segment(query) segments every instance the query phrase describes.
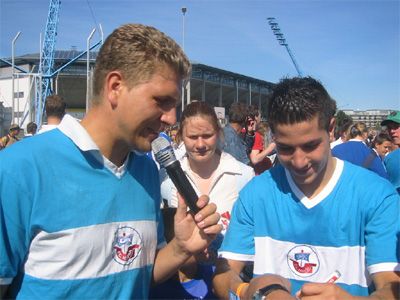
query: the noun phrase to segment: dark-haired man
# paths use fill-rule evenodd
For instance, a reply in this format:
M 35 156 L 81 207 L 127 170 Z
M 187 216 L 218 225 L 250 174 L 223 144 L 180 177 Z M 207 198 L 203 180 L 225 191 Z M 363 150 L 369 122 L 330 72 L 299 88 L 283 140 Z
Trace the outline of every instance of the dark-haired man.
M 375 299 L 394 299 L 398 297 L 400 268 L 398 255 L 399 215 L 399 197 L 388 181 L 362 168 L 332 157 L 330 147 L 330 136 L 335 126 L 334 114 L 336 105 L 319 81 L 309 78 L 284 79 L 276 86 L 268 106 L 268 118 L 275 141 L 279 165 L 256 177 L 242 190 L 233 208 L 231 222 L 219 253 L 221 257 L 217 266 L 214 287 L 218 296 L 227 298 L 229 289 L 245 300 L 254 296 L 259 299 L 284 299 L 296 296 L 301 299 L 348 299 L 354 296 L 370 296 Z M 239 275 L 247 261 L 253 261 L 255 278 L 248 283 L 243 283 Z
M 62 97 L 58 95 L 54 94 L 55 95 L 51 95 L 46 98 L 45 109 L 47 120 L 47 124 L 43 124 L 40 129 L 39 128 L 38 134 L 40 134 L 53 129 L 57 127 L 61 122 L 66 112 L 66 104 Z
M 224 142 L 222 146 L 223 150 L 232 155 L 236 159 L 241 162 L 245 164 L 249 164 L 250 162 L 249 156 L 248 156 L 246 144 L 241 134 L 242 129 L 245 125 L 247 114 L 247 108 L 245 104 L 240 102 L 235 102 L 230 106 L 228 114 L 229 118 L 228 123 L 223 129 L 224 137 Z
M 31 137 L 35 135 L 37 131 L 37 124 L 33 122 L 29 122 L 27 125 L 27 132 L 24 137 L 25 138 Z

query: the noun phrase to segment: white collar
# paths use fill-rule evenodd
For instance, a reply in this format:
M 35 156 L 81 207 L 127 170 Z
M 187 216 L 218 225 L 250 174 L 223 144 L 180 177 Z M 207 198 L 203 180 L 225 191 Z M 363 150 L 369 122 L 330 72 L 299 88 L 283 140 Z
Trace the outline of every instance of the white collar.
M 222 151 L 221 154 L 220 162 L 215 173 L 215 175 L 219 176 L 221 174 L 225 173 L 238 174 L 242 174 L 242 170 L 236 159 L 234 157 L 227 153 Z M 185 155 L 181 160 L 181 166 L 183 170 L 187 173 L 191 170 L 188 159 L 187 155 Z
M 354 138 L 347 141 L 360 142 L 361 142 L 365 145 L 367 144 L 362 140 Z
M 71 139 L 78 148 L 83 151 L 91 151 L 94 157 L 115 175 L 119 178 L 123 176 L 126 171 L 127 165 L 129 159 L 130 153 L 128 155 L 126 159 L 123 164 L 119 167 L 110 161 L 103 155 L 101 154 L 100 150 L 89 134 L 83 126 L 74 118 L 70 115 L 66 114 L 59 125 L 58 129 Z
M 331 177 L 325 187 L 314 197 L 310 199 L 301 191 L 295 183 L 289 171 L 285 167 L 285 173 L 290 187 L 294 193 L 300 200 L 306 208 L 310 209 L 317 205 L 329 195 L 332 191 L 336 185 L 342 173 L 344 164 L 343 160 L 337 158 L 333 158 L 336 160 L 336 164 L 335 169 Z

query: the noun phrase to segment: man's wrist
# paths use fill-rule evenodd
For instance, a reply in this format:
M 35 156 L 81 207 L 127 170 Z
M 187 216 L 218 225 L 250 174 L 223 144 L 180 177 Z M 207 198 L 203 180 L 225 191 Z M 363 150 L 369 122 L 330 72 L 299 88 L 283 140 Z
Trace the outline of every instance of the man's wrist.
M 172 248 L 172 252 L 175 257 L 179 257 L 181 260 L 185 261 L 194 254 L 190 252 L 183 248 L 179 242 L 177 240 L 175 236 L 169 243 L 169 244 Z
M 287 290 L 287 288 L 280 284 L 270 284 L 258 290 L 257 291 L 253 296 L 253 299 L 256 300 L 263 300 L 267 299 L 268 295 L 274 293 L 276 297 L 278 293 L 278 292 L 283 296 L 291 293 Z

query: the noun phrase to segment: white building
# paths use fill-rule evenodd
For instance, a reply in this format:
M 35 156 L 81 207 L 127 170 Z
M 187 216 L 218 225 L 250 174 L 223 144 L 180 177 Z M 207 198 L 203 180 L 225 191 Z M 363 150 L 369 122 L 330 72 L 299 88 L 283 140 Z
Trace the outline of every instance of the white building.
M 354 123 L 359 122 L 363 122 L 365 123 L 367 127 L 376 128 L 381 128 L 380 124 L 391 112 L 391 110 L 374 110 L 370 109 L 372 110 L 343 110 L 344 113 L 352 118 Z

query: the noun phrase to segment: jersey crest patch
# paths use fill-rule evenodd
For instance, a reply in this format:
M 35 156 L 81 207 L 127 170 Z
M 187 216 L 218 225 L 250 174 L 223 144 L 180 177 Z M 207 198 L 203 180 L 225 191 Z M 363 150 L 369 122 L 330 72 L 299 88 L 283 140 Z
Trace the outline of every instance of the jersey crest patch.
M 119 228 L 115 233 L 113 244 L 113 259 L 118 263 L 122 265 L 130 265 L 134 259 L 138 256 L 142 249 L 142 239 L 137 231 L 133 228 L 128 226 L 124 226 Z
M 313 275 L 318 272 L 319 266 L 320 268 L 320 263 L 318 255 L 315 249 L 310 246 L 306 245 L 298 245 L 293 248 L 288 252 L 287 257 L 287 262 L 291 271 L 298 276 L 303 277 L 308 277 Z
M 229 225 L 230 219 L 231 219 L 231 215 L 230 215 L 229 211 L 227 211 L 221 214 L 221 222 L 223 226 L 223 231 L 226 231 Z

